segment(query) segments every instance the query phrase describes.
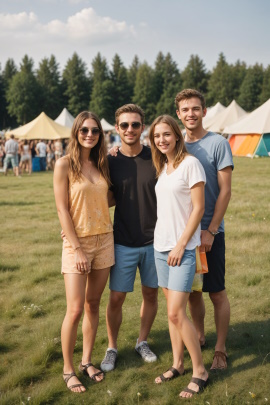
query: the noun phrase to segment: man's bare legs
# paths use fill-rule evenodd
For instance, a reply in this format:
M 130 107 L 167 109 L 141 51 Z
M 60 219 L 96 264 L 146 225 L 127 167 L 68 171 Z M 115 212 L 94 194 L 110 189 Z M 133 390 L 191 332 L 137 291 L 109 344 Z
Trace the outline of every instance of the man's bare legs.
M 138 339 L 138 343 L 142 342 L 147 340 L 149 334 L 157 312 L 158 306 L 158 288 L 153 288 L 142 286 L 142 293 L 143 299 L 140 311 L 140 316 L 141 320 L 139 337 Z
M 107 322 L 108 344 L 109 348 L 117 349 L 117 339 L 119 331 L 122 321 L 122 307 L 126 297 L 126 293 L 114 291 L 112 290 L 110 293 L 109 303 L 107 307 L 107 316 L 106 318 Z M 158 289 L 142 286 L 142 290 L 143 300 L 140 311 L 141 321 L 139 337 L 138 342 L 147 340 L 148 335 L 150 331 L 157 312 L 158 303 L 157 302 L 158 293 Z
M 226 354 L 226 341 L 228 330 L 230 318 L 230 306 L 226 291 L 225 290 L 215 293 L 209 293 L 209 296 L 214 306 L 214 314 L 217 336 L 217 341 L 215 347 L 215 351 L 220 351 Z M 189 306 L 193 322 L 195 327 L 201 343 L 203 343 L 204 333 L 204 328 L 203 323 L 205 310 L 203 301 L 202 294 L 198 292 L 195 292 L 190 295 Z M 219 362 L 219 368 L 223 368 L 225 366 L 225 362 L 220 357 Z M 217 360 L 215 357 L 212 365 L 215 369 Z
M 198 336 L 199 340 L 201 346 L 205 344 L 204 317 L 205 319 L 205 306 L 202 294 L 202 292 L 199 292 L 195 291 L 190 294 L 188 303 L 190 312 L 193 322 L 195 328 Z
M 108 341 L 108 347 L 111 348 L 117 349 L 117 339 L 119 331 L 122 321 L 122 307 L 126 297 L 126 293 L 112 290 L 110 292 L 109 302 L 107 307 L 106 318 L 107 325 Z
M 209 293 L 210 298 L 214 306 L 214 315 L 216 327 L 217 335 L 217 340 L 215 350 L 218 351 L 226 352 L 226 341 L 228 330 L 230 319 L 230 306 L 226 291 L 224 290 L 217 293 Z

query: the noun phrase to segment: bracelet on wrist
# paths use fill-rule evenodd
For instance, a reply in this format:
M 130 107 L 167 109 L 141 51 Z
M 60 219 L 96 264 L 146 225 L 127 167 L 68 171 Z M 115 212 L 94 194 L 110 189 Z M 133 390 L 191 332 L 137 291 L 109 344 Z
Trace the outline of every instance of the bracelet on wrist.
M 216 231 L 218 232 L 213 232 L 208 229 L 206 230 L 214 237 L 220 232 Z

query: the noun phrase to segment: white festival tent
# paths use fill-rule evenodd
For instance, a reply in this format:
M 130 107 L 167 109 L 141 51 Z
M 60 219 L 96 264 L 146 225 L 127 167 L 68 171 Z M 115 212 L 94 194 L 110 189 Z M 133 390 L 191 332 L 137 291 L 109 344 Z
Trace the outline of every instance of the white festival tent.
M 54 121 L 59 124 L 64 126 L 67 127 L 71 128 L 73 124 L 74 120 L 74 118 L 65 107 L 60 114 Z
M 210 119 L 211 119 L 215 116 L 222 112 L 222 111 L 226 109 L 226 107 L 219 102 L 218 103 L 211 107 L 208 107 L 207 109 L 207 113 L 205 117 L 203 119 L 203 126 L 205 127 Z
M 12 130 L 6 132 L 5 135 L 8 139 L 12 133 L 18 139 L 25 139 L 29 140 L 34 139 L 44 139 L 49 140 L 62 139 L 69 138 L 71 132 L 70 128 L 60 125 L 50 118 L 43 112 L 40 115 L 30 122 L 24 125 Z
M 238 122 L 227 126 L 224 128 L 224 132 L 230 134 L 244 134 L 253 133 L 257 134 L 270 133 L 270 98 L 266 102 L 259 107 L 238 123 Z
M 224 128 L 238 121 L 248 114 L 248 113 L 239 106 L 235 100 L 233 100 L 229 106 L 224 110 L 217 115 L 211 118 L 207 123 L 207 125 L 204 124 L 204 128 L 207 130 L 219 133 L 225 133 Z
M 106 132 L 107 131 L 111 131 L 115 130 L 115 127 L 107 122 L 103 117 L 101 120 L 101 124 L 104 132 L 105 131 Z

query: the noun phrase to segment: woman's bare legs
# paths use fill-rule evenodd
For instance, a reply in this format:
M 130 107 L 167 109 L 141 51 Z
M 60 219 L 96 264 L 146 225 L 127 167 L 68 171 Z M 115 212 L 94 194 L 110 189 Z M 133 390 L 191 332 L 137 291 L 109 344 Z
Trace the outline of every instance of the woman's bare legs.
M 170 337 L 171 341 L 173 356 L 173 367 L 178 370 L 180 374 L 184 374 L 184 344 L 179 330 L 171 320 L 168 316 L 168 321 Z M 167 309 L 168 307 L 168 294 L 169 290 L 167 288 L 163 288 L 163 292 L 166 298 L 167 302 Z M 169 369 L 167 372 L 163 373 L 164 377 L 168 378 L 172 377 L 172 373 Z M 162 382 L 159 376 L 155 380 L 156 383 L 160 383 Z
M 87 281 L 84 307 L 85 311 L 84 315 L 82 328 L 83 334 L 83 349 L 82 364 L 84 365 L 91 362 L 92 353 L 96 336 L 99 320 L 99 312 L 100 300 L 108 279 L 110 268 L 99 270 L 91 270 L 87 277 Z M 100 371 L 94 367 L 90 367 L 86 370 L 90 376 Z M 101 374 L 95 377 L 97 381 L 101 381 L 105 376 Z
M 62 326 L 61 335 L 62 349 L 64 361 L 64 374 L 69 374 L 74 371 L 73 354 L 77 336 L 77 332 L 78 326 L 84 307 L 85 295 L 85 291 L 87 279 L 86 275 L 74 274 L 64 274 L 66 292 L 67 310 Z M 68 382 L 68 386 L 80 383 L 80 381 L 74 375 Z M 85 392 L 85 387 L 81 387 L 76 387 L 71 390 L 74 392 Z
M 207 381 L 208 374 L 204 366 L 199 342 L 196 331 L 193 325 L 187 316 L 186 312 L 187 302 L 189 297 L 189 293 L 169 290 L 168 291 L 167 307 L 168 309 L 168 318 L 171 323 L 178 329 L 182 339 L 190 355 L 192 361 L 193 371 L 193 377 L 202 379 Z M 190 383 L 187 387 L 195 391 L 199 389 L 198 385 L 194 383 Z M 181 397 L 191 397 L 192 394 L 182 391 L 180 394 Z

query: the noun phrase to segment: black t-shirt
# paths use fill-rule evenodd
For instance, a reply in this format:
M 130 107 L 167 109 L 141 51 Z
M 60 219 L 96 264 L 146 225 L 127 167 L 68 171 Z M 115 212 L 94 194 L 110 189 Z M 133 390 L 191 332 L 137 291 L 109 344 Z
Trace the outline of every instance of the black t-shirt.
M 135 157 L 128 157 L 124 155 L 119 151 L 116 157 L 112 156 L 108 157 L 112 185 L 111 190 L 113 191 L 116 203 L 114 219 L 114 237 L 115 243 L 130 247 L 138 247 L 153 243 L 154 231 L 157 218 L 156 213 L 156 194 L 155 196 L 156 173 L 152 163 L 151 151 L 149 147 L 143 146 L 141 153 Z

